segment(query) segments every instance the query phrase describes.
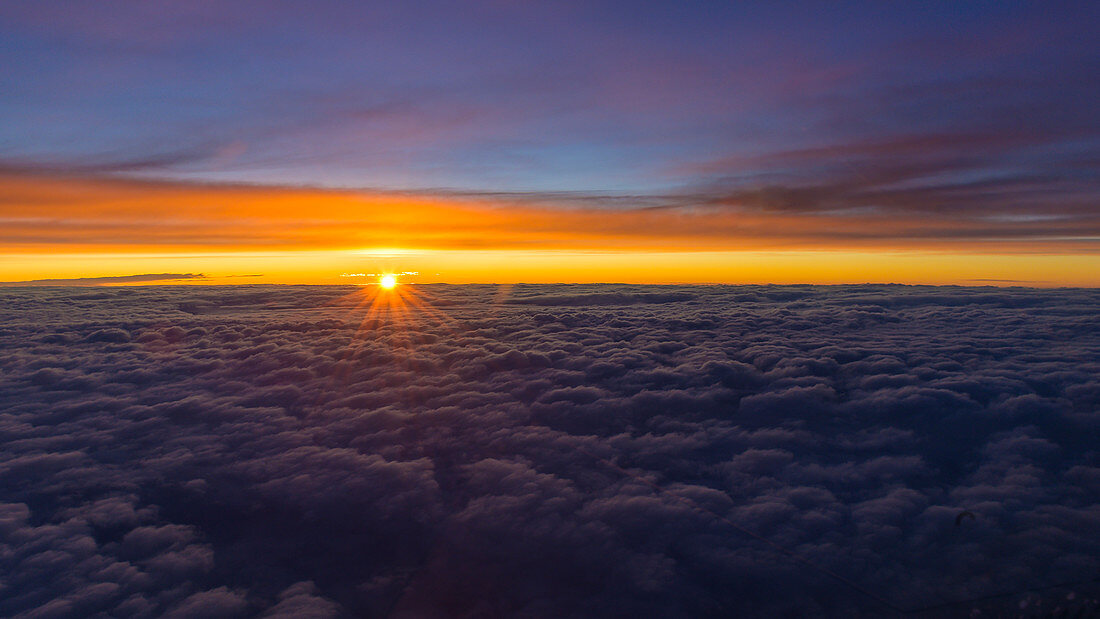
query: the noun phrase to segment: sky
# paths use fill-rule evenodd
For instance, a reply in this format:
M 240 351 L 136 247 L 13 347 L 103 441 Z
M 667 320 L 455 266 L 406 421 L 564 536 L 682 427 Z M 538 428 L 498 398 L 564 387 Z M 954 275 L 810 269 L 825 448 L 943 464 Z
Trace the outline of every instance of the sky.
M 903 3 L 497 2 L 98 2 L 5 3 L 0 12 L 0 282 L 180 273 L 207 282 L 334 283 L 348 273 L 415 272 L 420 281 L 483 282 L 509 281 L 1022 283 L 1036 286 L 1100 285 L 1100 119 L 1092 109 L 1100 94 L 1096 3 L 950 2 Z

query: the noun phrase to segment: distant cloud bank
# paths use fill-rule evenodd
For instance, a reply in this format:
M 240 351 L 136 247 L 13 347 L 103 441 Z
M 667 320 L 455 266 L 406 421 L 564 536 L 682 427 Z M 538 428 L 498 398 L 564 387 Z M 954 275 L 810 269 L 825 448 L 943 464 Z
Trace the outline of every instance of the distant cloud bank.
M 0 290 L 0 555 L 0 616 L 525 616 L 857 616 L 937 606 L 957 614 L 1097 609 L 1097 584 L 1047 587 L 1100 575 L 1097 434 L 1100 430 L 1100 291 L 888 286 L 516 286 L 504 300 L 494 286 L 415 286 L 428 308 L 370 312 L 356 287 L 173 287 L 66 290 L 44 288 Z
M 59 278 L 6 282 L 0 282 L 0 286 L 87 286 L 168 281 L 175 281 L 189 279 L 201 279 L 206 275 L 189 273 L 183 274 L 161 273 L 159 274 L 139 274 L 123 276 L 90 277 L 72 278 Z

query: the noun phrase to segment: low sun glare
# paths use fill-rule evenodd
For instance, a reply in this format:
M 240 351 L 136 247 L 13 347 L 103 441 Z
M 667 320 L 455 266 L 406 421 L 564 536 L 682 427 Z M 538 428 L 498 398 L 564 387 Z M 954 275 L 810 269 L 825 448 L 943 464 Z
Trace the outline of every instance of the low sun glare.
M 379 283 L 380 286 L 385 289 L 393 289 L 396 285 L 397 281 L 395 276 L 391 275 L 385 275 L 380 278 Z

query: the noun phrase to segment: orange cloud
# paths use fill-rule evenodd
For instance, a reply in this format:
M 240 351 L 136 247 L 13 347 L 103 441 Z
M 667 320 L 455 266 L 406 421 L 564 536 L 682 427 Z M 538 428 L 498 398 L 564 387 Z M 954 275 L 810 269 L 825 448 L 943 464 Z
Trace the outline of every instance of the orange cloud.
M 564 205 L 538 196 L 502 196 L 426 195 L 284 187 L 228 185 L 26 174 L 0 174 L 0 253 L 62 252 L 311 250 L 398 247 L 421 249 L 532 249 L 670 251 L 936 249 L 990 253 L 1095 253 L 1098 247 L 1095 223 L 1054 219 L 993 219 L 872 212 L 780 212 L 733 204 L 709 205 L 681 197 L 669 206 L 654 208 L 610 207 L 575 199 Z

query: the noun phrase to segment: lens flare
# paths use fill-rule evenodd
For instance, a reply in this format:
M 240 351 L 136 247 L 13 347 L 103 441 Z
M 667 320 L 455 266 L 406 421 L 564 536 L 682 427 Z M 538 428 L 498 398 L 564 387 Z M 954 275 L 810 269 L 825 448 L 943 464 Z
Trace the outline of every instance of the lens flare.
M 392 275 L 385 275 L 380 278 L 379 285 L 384 289 L 392 289 L 396 286 L 397 282 L 396 277 Z

